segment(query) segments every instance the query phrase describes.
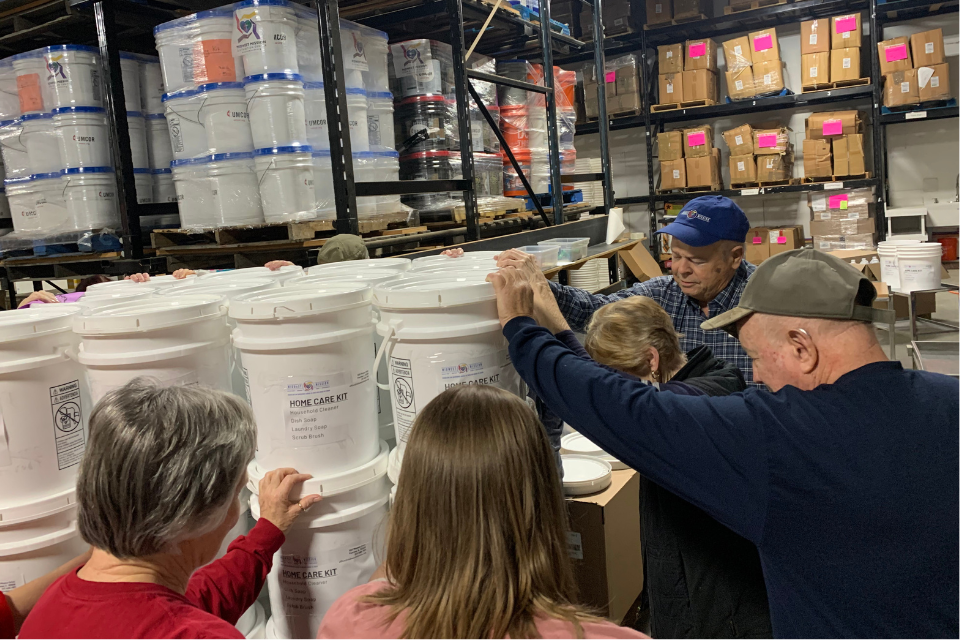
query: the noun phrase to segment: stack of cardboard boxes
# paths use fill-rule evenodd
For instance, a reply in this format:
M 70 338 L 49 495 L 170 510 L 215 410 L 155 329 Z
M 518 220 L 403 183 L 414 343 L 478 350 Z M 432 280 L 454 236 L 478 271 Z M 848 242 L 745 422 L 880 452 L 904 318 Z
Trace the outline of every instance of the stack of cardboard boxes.
M 891 107 L 911 105 L 950 98 L 949 71 L 944 55 L 944 46 L 942 28 L 907 36 L 900 37 L 878 43 L 878 50 L 884 86 L 884 106 Z
M 784 75 L 784 65 L 780 57 L 780 50 L 775 28 L 770 28 L 750 33 L 746 36 L 724 42 L 723 47 L 726 66 L 726 77 L 728 92 L 731 99 L 737 100 L 780 93 L 785 88 Z
M 604 33 L 607 37 L 621 34 L 630 33 L 640 28 L 641 21 L 639 16 L 642 9 L 641 0 L 610 0 L 603 3 L 603 19 Z M 593 15 L 592 4 L 582 3 L 577 0 L 552 0 L 551 5 L 551 18 L 560 22 L 573 25 L 577 9 L 573 4 L 580 4 L 579 14 L 580 38 L 586 41 L 593 41 Z
M 720 164 L 720 151 L 713 146 L 713 130 L 709 125 L 658 134 L 658 141 L 661 177 L 661 190 L 683 189 L 689 187 L 708 187 L 718 191 L 722 186 Z
M 685 45 L 680 43 L 658 47 L 659 73 L 659 104 L 668 104 L 695 101 L 707 101 L 715 103 L 718 99 L 717 62 L 717 45 L 712 39 L 688 40 Z
M 828 178 L 860 175 L 865 173 L 864 139 L 862 122 L 858 111 L 813 113 L 806 121 L 806 138 L 803 143 L 803 153 L 804 173 L 806 178 Z
M 687 19 L 699 17 L 702 13 L 701 0 L 646 0 L 646 24 L 653 25 L 669 23 L 674 19 Z M 606 15 L 606 4 L 603 9 Z
M 745 259 L 752 264 L 757 265 L 773 255 L 804 247 L 803 226 L 772 227 L 759 227 L 749 229 L 745 243 Z
M 858 189 L 846 191 L 808 192 L 808 203 L 811 214 L 810 230 L 814 240 L 814 248 L 825 251 L 872 248 L 876 241 L 875 204 L 871 189 Z
M 806 89 L 815 89 L 832 83 L 860 79 L 862 38 L 860 14 L 849 14 L 825 19 L 806 21 L 801 23 L 801 48 L 802 86 Z
M 777 182 L 792 179 L 794 156 L 793 145 L 790 140 L 791 130 L 776 123 L 765 123 L 755 128 L 748 124 L 724 132 L 723 137 L 730 150 L 729 166 L 731 178 L 731 186 L 748 186 L 752 183 Z
M 638 58 L 634 53 L 605 62 L 605 72 L 603 80 L 606 94 L 607 112 L 610 116 L 631 112 L 638 112 L 641 108 Z M 584 68 L 583 85 L 585 114 L 588 119 L 599 118 L 598 91 L 598 83 L 600 79 L 596 78 L 594 66 Z

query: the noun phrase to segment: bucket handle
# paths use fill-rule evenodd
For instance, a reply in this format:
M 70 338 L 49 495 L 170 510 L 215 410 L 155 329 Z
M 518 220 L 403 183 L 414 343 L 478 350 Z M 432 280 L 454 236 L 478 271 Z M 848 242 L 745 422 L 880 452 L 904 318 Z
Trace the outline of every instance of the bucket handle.
M 395 336 L 396 327 L 392 326 L 391 325 L 390 330 L 383 340 L 377 353 L 373 367 L 374 376 L 377 385 L 381 390 L 389 391 L 391 388 L 389 384 L 383 384 L 376 380 L 376 373 L 379 369 L 379 365 L 387 349 L 388 342 Z

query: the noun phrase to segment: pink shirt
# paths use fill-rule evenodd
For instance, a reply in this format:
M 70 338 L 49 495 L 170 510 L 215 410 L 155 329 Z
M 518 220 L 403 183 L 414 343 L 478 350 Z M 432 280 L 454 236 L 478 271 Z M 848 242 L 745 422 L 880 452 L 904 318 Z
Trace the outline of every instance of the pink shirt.
M 402 613 L 392 622 L 388 623 L 389 607 L 360 601 L 363 597 L 374 594 L 385 586 L 385 580 L 378 580 L 354 588 L 347 592 L 333 604 L 324 617 L 319 628 L 318 638 L 350 638 L 397 639 L 402 637 L 406 616 Z M 588 639 L 607 638 L 624 639 L 649 637 L 634 630 L 605 621 L 600 622 L 582 622 L 584 637 Z M 546 618 L 538 618 L 537 629 L 542 638 L 575 638 L 576 634 L 572 624 L 566 621 Z

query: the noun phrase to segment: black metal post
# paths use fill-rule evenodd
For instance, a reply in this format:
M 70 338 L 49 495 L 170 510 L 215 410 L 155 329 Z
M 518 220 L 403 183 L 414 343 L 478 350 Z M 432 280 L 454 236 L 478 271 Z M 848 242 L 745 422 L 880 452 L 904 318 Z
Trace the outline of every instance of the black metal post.
M 877 0 L 869 0 L 870 35 L 873 41 L 869 43 L 871 66 L 871 81 L 873 85 L 873 101 L 871 113 L 871 127 L 872 131 L 874 171 L 877 179 L 876 195 L 878 236 L 878 240 L 886 240 L 886 230 L 885 211 L 887 199 L 886 155 L 885 132 L 881 122 L 881 108 L 883 96 L 882 87 L 882 77 L 880 73 L 879 54 L 876 44 L 882 40 L 882 24 L 877 18 Z
M 143 247 L 130 140 L 123 88 L 118 44 L 119 36 L 115 19 L 115 8 L 112 0 L 97 0 L 93 6 L 98 43 L 105 79 L 103 95 L 105 111 L 114 134 L 110 137 L 116 177 L 123 257 L 137 259 L 143 258 Z
M 560 163 L 559 142 L 557 124 L 557 101 L 554 71 L 553 66 L 552 35 L 549 0 L 539 0 L 540 22 L 540 42 L 542 50 L 542 61 L 544 86 L 552 91 L 545 95 L 548 156 L 553 207 L 554 219 L 555 224 L 563 224 L 564 220 L 563 205 L 563 194 L 560 173 Z
M 648 50 L 646 43 L 646 32 L 641 31 L 641 66 L 642 108 L 644 124 L 648 179 L 648 197 L 649 241 L 652 249 L 654 234 L 657 229 L 657 219 L 655 177 L 653 163 L 653 137 L 654 133 L 650 116 L 650 106 L 653 99 L 653 81 L 657 76 L 654 72 L 654 64 L 659 64 L 651 50 Z M 645 7 L 643 14 L 646 21 Z M 648 65 L 648 59 L 652 64 Z
M 603 191 L 605 213 L 609 214 L 610 208 L 614 206 L 614 193 L 612 187 L 612 177 L 609 144 L 609 121 L 605 96 L 605 80 L 605 67 L 604 36 L 602 13 L 603 0 L 593 0 L 593 12 L 594 60 L 598 83 L 598 106 L 600 146 L 602 171 L 604 175 Z M 641 42 L 645 31 L 641 28 Z
M 330 144 L 331 165 L 337 218 L 336 225 L 338 232 L 359 235 L 358 214 L 347 109 L 344 65 L 342 55 L 339 22 L 338 0 L 318 0 L 317 4 L 324 89 Z
M 468 241 L 480 240 L 479 212 L 477 206 L 474 178 L 474 169 L 471 126 L 469 113 L 468 80 L 466 69 L 463 17 L 463 9 L 460 0 L 447 0 L 447 6 L 450 19 L 450 31 L 454 73 L 457 119 L 459 132 L 462 178 L 470 183 L 470 189 L 463 192 Z

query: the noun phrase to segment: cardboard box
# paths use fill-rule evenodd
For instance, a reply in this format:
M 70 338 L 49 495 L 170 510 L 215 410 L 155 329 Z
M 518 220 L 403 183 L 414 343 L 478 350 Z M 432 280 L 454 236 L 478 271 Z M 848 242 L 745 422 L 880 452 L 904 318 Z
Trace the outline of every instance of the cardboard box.
M 746 124 L 739 127 L 725 131 L 722 135 L 730 151 L 730 154 L 739 156 L 754 153 L 754 137 L 751 125 Z
M 889 301 L 893 299 L 895 315 L 898 320 L 909 318 L 909 305 L 910 297 L 906 295 L 890 295 L 888 285 L 883 282 L 873 282 L 877 292 L 877 296 L 872 307 L 880 309 L 888 309 Z M 917 293 L 914 295 L 915 301 L 915 312 L 917 316 L 929 315 L 937 311 L 936 293 Z M 829 251 L 833 254 L 843 253 L 839 251 Z
M 622 0 L 609 3 L 603 6 L 603 13 L 604 31 L 605 35 L 614 35 L 632 32 L 640 26 L 634 18 L 633 6 L 631 1 L 626 0 Z
M 745 36 L 744 37 L 736 38 L 722 43 L 724 53 L 726 68 L 728 73 L 734 72 L 744 68 L 750 67 L 753 63 L 749 38 Z
M 805 139 L 802 146 L 803 156 L 803 165 L 805 177 L 828 177 L 833 175 L 833 169 L 830 140 L 825 140 Z
M 716 72 L 717 68 L 717 50 L 716 43 L 712 39 L 706 38 L 707 39 L 691 40 L 686 41 L 685 50 L 685 55 L 684 70 L 708 70 Z
M 784 65 L 780 60 L 775 61 L 755 62 L 753 66 L 753 71 L 757 95 L 780 92 L 785 88 L 784 76 Z
M 698 17 L 702 13 L 700 0 L 673 0 L 673 17 L 678 19 L 681 18 Z
M 813 114 L 806 119 L 806 138 L 811 139 L 834 139 L 839 136 L 860 133 L 861 122 L 858 111 L 850 110 L 851 111 L 824 112 Z
M 683 72 L 679 73 L 659 74 L 659 104 L 667 104 L 681 102 L 685 100 L 683 84 Z
M 831 18 L 831 48 L 836 49 L 856 47 L 858 48 L 862 46 L 862 32 L 861 17 L 859 13 L 839 16 L 835 16 Z
M 687 174 L 687 187 L 693 187 L 702 186 L 719 188 L 721 183 L 718 159 L 719 157 L 719 150 L 713 148 L 711 155 L 696 157 L 689 157 L 685 159 Z
M 752 58 L 753 64 L 764 62 L 780 61 L 780 51 L 776 32 L 775 28 L 769 28 L 749 33 L 749 47 Z
M 946 61 L 944 55 L 944 45 L 942 29 L 938 28 L 928 31 L 915 34 L 910 37 L 912 59 L 914 67 L 931 66 L 944 63 Z
M 659 132 L 657 136 L 658 150 L 658 156 L 661 162 L 672 160 L 678 160 L 683 158 L 683 136 L 682 131 Z
M 633 470 L 614 470 L 611 485 L 601 493 L 566 499 L 570 529 L 568 533 L 568 544 L 581 603 L 594 609 L 608 619 L 621 622 L 643 588 L 643 578 L 639 508 L 640 486 L 639 475 Z
M 659 74 L 678 73 L 683 72 L 684 62 L 683 52 L 684 48 L 682 43 L 658 46 L 658 54 Z
M 770 257 L 769 232 L 768 228 L 761 227 L 749 229 L 745 242 L 745 250 L 744 259 L 751 264 L 758 265 L 763 261 Z
M 812 236 L 842 236 L 864 234 L 872 234 L 876 232 L 876 221 L 872 218 L 845 220 L 840 219 L 828 220 L 815 220 L 810 222 L 810 232 Z
M 672 4 L 671 0 L 646 0 L 646 24 L 654 24 L 669 23 L 673 18 Z
M 675 160 L 660 160 L 661 180 L 660 188 L 664 190 L 685 188 L 687 186 L 686 167 L 684 159 L 679 159 Z
M 780 127 L 771 129 L 753 129 L 754 144 L 754 153 L 759 155 L 770 154 L 782 154 L 787 152 L 790 148 L 790 135 L 793 131 L 787 127 Z
M 713 133 L 711 125 L 703 125 L 698 127 L 682 129 L 684 157 L 689 158 L 710 156 L 714 147 L 713 142 Z
M 700 100 L 711 100 L 715 102 L 718 100 L 718 87 L 717 76 L 715 72 L 708 70 L 699 69 L 697 70 L 685 70 L 682 75 L 683 79 L 683 93 L 685 101 Z
M 835 190 L 811 192 L 807 194 L 809 207 L 811 211 L 811 220 L 858 219 L 873 217 L 875 212 L 875 199 L 870 188 L 846 190 L 833 191 Z
M 781 154 L 779 155 L 764 155 L 758 157 L 758 181 L 763 182 L 769 182 L 787 180 L 792 177 L 793 159 L 791 154 Z
M 803 226 L 799 225 L 773 229 L 769 229 L 769 251 L 771 257 L 780 253 L 797 249 L 804 248 L 804 237 Z
M 637 71 L 637 67 L 631 64 L 627 64 L 617 68 L 615 72 L 615 78 L 616 92 L 618 96 L 631 95 L 639 95 L 639 77 Z
M 639 111 L 641 108 L 641 102 L 639 93 L 626 94 L 618 95 L 616 101 L 617 110 L 610 112 L 613 113 L 623 113 L 633 111 Z
M 831 46 L 830 41 L 830 23 L 829 19 L 820 19 L 801 22 L 801 54 L 825 53 L 830 51 Z
M 913 68 L 912 58 L 910 52 L 908 37 L 903 36 L 877 43 L 881 74 L 886 75 L 898 71 L 908 70 Z
M 736 100 L 740 100 L 750 98 L 756 96 L 756 89 L 752 66 L 747 66 L 734 71 L 728 71 L 725 73 L 728 92 L 731 99 Z
M 950 99 L 951 95 L 949 77 L 949 65 L 945 64 L 938 64 L 931 66 L 919 67 L 917 70 L 917 82 L 919 89 L 919 98 L 921 102 L 936 100 Z
M 819 250 L 831 252 L 836 250 L 853 249 L 869 249 L 875 247 L 876 243 L 874 234 L 857 234 L 853 235 L 813 236 L 813 247 Z
M 854 80 L 860 78 L 860 48 L 845 48 L 843 49 L 834 49 L 831 54 L 830 77 L 830 81 L 834 82 L 846 80 Z
M 802 79 L 802 86 L 825 84 L 830 83 L 830 51 L 805 54 L 801 55 Z
M 663 272 L 658 262 L 641 243 L 637 243 L 631 249 L 618 251 L 618 254 L 627 267 L 640 282 L 644 282 L 650 279 L 662 276 Z
M 849 134 L 833 141 L 834 170 L 832 175 L 843 176 L 859 175 L 865 173 L 865 157 L 863 139 L 863 134 Z
M 884 103 L 887 107 L 918 104 L 920 100 L 917 79 L 917 72 L 913 68 L 884 75 L 884 85 L 883 89 Z
M 729 163 L 730 179 L 731 185 L 744 183 L 757 182 L 757 163 L 754 155 L 750 154 L 738 156 L 731 155 L 729 158 Z

